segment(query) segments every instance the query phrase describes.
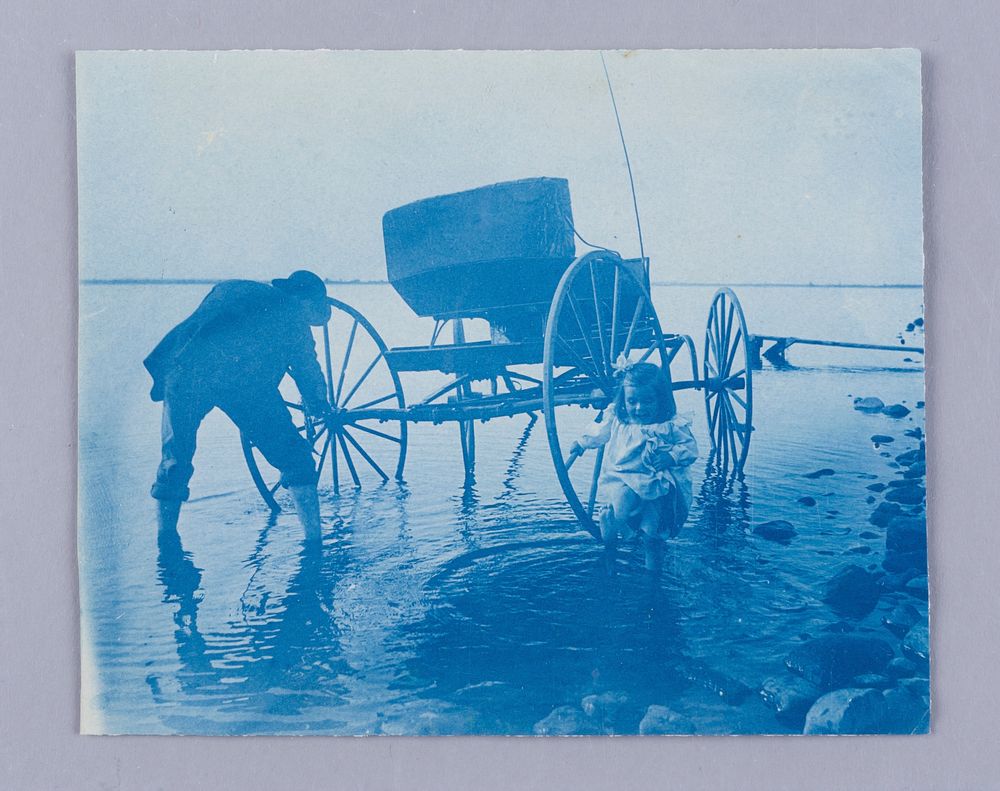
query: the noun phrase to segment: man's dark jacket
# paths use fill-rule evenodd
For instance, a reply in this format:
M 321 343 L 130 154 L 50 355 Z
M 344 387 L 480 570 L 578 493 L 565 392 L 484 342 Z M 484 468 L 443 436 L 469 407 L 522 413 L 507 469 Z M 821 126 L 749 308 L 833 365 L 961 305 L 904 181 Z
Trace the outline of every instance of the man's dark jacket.
M 287 371 L 293 376 L 308 411 L 318 414 L 327 408 L 326 385 L 316 355 L 315 344 L 304 306 L 298 299 L 273 286 L 253 281 L 233 280 L 222 282 L 215 286 L 192 315 L 171 330 L 143 362 L 153 379 L 151 399 L 162 401 L 168 381 L 175 387 L 197 384 L 198 388 L 221 397 L 253 397 L 255 393 L 276 388 Z

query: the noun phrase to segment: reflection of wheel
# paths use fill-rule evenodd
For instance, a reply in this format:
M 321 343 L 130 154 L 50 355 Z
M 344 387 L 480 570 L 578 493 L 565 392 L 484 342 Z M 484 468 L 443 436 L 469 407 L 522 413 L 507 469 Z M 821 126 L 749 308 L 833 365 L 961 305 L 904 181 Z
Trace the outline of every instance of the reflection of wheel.
M 597 536 L 598 532 L 593 518 L 604 449 L 578 456 L 570 452 L 572 444 L 611 401 L 617 390 L 615 365 L 621 356 L 632 363 L 649 360 L 659 365 L 669 377 L 669 366 L 661 329 L 645 283 L 646 278 L 641 262 L 623 260 L 612 251 L 596 251 L 579 258 L 569 266 L 557 287 L 549 312 L 544 337 L 543 380 L 543 407 L 549 444 L 556 472 L 566 498 L 583 527 Z M 583 409 L 570 409 L 567 405 L 578 405 Z
M 707 323 L 703 364 L 703 377 L 705 381 L 705 399 L 714 460 L 719 467 L 737 474 L 741 473 L 746 460 L 752 431 L 752 374 L 746 322 L 739 300 L 729 288 L 721 288 L 716 293 L 711 304 Z
M 314 420 L 304 412 L 291 378 L 286 375 L 281 387 L 297 428 L 313 445 L 322 486 L 330 479 L 334 493 L 339 493 L 341 481 L 349 482 L 355 487 L 402 477 L 407 445 L 407 426 L 404 420 L 381 421 L 371 415 L 371 410 L 379 408 L 404 408 L 403 391 L 398 377 L 385 358 L 387 347 L 374 328 L 360 312 L 339 300 L 327 298 L 332 310 L 330 321 L 316 332 L 321 334 L 318 345 L 333 416 L 328 422 Z M 266 503 L 274 510 L 281 510 L 276 498 L 279 487 L 279 473 L 266 462 L 258 449 L 243 435 L 243 452 L 252 478 Z

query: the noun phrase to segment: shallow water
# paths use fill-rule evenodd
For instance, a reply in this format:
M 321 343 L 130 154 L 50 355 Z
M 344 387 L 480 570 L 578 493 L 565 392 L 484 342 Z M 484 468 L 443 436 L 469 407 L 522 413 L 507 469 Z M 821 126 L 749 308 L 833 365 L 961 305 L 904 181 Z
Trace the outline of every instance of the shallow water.
M 657 579 L 644 572 L 639 548 L 625 546 L 611 564 L 575 522 L 555 478 L 542 422 L 520 416 L 477 426 L 477 482 L 465 487 L 456 426 L 411 426 L 405 481 L 334 496 L 326 484 L 323 501 L 324 538 L 321 550 L 304 549 L 294 514 L 270 515 L 248 478 L 235 429 L 216 412 L 202 426 L 191 501 L 181 514 L 180 545 L 157 545 L 153 502 L 146 496 L 158 459 L 159 406 L 150 402 L 141 359 L 164 333 L 198 303 L 208 286 L 85 286 L 81 286 L 80 544 L 85 673 L 90 729 L 134 733 L 526 733 L 554 708 L 609 689 L 630 696 L 614 732 L 634 733 L 647 705 L 663 704 L 690 717 L 701 733 L 781 732 L 784 728 L 754 695 L 728 701 L 711 688 L 718 672 L 756 689 L 800 640 L 839 620 L 820 599 L 824 582 L 847 563 L 876 568 L 884 555 L 882 533 L 868 524 L 867 484 L 895 476 L 892 457 L 918 444 L 902 432 L 923 424 L 921 357 L 916 355 L 795 347 L 788 356 L 796 368 L 755 373 L 755 431 L 743 483 L 706 479 L 704 459 L 693 467 L 696 499 L 690 518 Z M 889 344 L 921 310 L 920 289 L 738 288 L 752 332 Z M 393 345 L 426 342 L 431 324 L 415 318 L 387 286 L 331 286 L 331 292 L 360 309 Z M 654 296 L 664 328 L 700 337 L 712 287 L 655 287 Z M 913 409 L 901 420 L 854 411 L 852 397 L 869 395 Z M 772 518 L 791 521 L 799 535 L 787 545 L 762 540 L 751 528 Z M 692 414 L 703 456 L 709 447 L 701 398 L 691 391 L 679 395 L 679 409 Z M 885 635 L 878 620 L 899 594 L 885 594 L 876 610 L 855 626 Z M 441 378 L 424 374 L 403 382 L 408 396 L 432 390 Z M 893 436 L 893 444 L 875 448 L 873 434 Z M 802 476 L 822 467 L 836 472 L 813 480 Z M 796 502 L 806 494 L 818 500 L 812 508 Z

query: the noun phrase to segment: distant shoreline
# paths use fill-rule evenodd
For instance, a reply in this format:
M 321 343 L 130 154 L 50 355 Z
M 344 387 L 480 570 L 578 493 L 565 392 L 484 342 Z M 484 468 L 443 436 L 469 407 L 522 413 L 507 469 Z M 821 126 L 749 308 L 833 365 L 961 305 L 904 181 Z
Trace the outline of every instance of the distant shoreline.
M 842 283 L 763 283 L 741 282 L 730 283 L 714 282 L 694 282 L 652 281 L 652 286 L 669 287 L 719 287 L 723 286 L 745 288 L 837 288 L 868 289 L 923 289 L 923 284 L 904 283 L 884 284 Z M 83 285 L 215 285 L 226 278 L 215 279 L 133 278 L 86 278 L 79 281 Z M 325 283 L 332 285 L 389 285 L 388 280 L 352 280 L 324 279 Z

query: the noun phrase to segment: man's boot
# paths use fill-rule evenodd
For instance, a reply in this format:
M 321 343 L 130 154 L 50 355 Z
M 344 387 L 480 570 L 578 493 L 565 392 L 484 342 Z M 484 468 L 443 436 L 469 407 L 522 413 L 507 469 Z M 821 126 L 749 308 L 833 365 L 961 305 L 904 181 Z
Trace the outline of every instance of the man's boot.
M 319 511 L 319 503 L 316 485 L 302 485 L 300 486 L 290 486 L 289 491 L 295 504 L 298 517 L 304 530 L 306 539 L 311 540 L 318 540 L 321 535 L 321 527 Z
M 176 532 L 182 500 L 157 500 L 158 506 L 158 528 L 160 533 L 172 533 Z

